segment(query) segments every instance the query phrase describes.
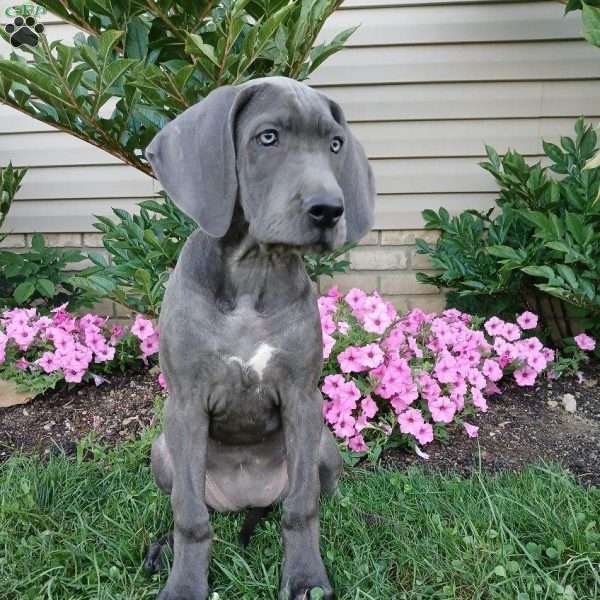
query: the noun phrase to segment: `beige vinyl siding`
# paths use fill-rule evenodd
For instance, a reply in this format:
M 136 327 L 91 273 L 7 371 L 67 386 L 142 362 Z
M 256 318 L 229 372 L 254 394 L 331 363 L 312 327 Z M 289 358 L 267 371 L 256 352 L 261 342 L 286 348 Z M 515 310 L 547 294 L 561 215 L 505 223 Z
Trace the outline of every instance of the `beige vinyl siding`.
M 564 17 L 562 4 L 552 1 L 514 2 L 459 0 L 347 0 L 325 27 L 320 39 L 327 39 L 347 27 L 360 26 L 345 50 L 324 63 L 309 82 L 341 104 L 354 131 L 365 146 L 375 172 L 378 190 L 376 227 L 383 229 L 421 228 L 421 210 L 443 206 L 454 212 L 469 208 L 486 208 L 494 202 L 495 181 L 476 164 L 483 159 L 486 142 L 503 151 L 512 146 L 535 160 L 542 153 L 541 138 L 555 140 L 571 130 L 574 118 L 582 114 L 594 120 L 600 113 L 600 51 L 581 41 L 579 12 Z M 125 166 L 111 155 L 6 107 L 0 106 L 0 165 L 12 160 L 16 164 L 31 167 L 4 229 L 17 233 L 38 230 L 47 232 L 92 231 L 93 214 L 110 214 L 111 206 L 132 209 L 138 201 L 152 196 L 159 189 L 155 181 Z M 76 30 L 47 15 L 40 20 L 45 23 L 49 40 L 70 37 Z M 0 11 L 13 2 L 0 0 Z M 7 46 L 0 42 L 0 53 L 6 54 Z

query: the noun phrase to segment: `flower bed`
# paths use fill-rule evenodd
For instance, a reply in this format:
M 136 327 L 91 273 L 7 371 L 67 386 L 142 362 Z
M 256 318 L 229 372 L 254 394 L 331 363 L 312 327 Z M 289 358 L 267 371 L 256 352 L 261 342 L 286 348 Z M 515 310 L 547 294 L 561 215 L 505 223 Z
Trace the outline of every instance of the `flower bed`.
M 50 316 L 40 316 L 35 308 L 18 308 L 4 311 L 0 317 L 0 378 L 14 380 L 21 388 L 38 394 L 56 386 L 60 382 L 74 384 L 92 380 L 99 386 L 104 380 L 105 375 L 139 364 L 148 364 L 148 359 L 159 351 L 159 333 L 150 320 L 138 315 L 130 328 L 107 324 L 108 318 L 90 313 L 79 317 L 68 312 L 65 304 L 52 310 Z
M 405 445 L 422 454 L 421 447 L 437 439 L 446 440 L 446 426 L 453 423 L 462 426 L 469 437 L 478 436 L 478 428 L 467 420 L 476 413 L 487 411 L 487 397 L 500 392 L 498 384 L 504 377 L 512 377 L 519 386 L 532 386 L 541 375 L 556 377 L 562 367 L 553 350 L 547 347 L 533 334 L 537 327 L 537 315 L 527 312 L 519 316 L 514 324 L 493 317 L 486 322 L 455 310 L 447 310 L 440 314 L 427 314 L 417 309 L 400 317 L 392 304 L 355 288 L 343 297 L 335 287 L 318 301 L 322 327 L 324 364 L 321 390 L 324 396 L 323 414 L 328 425 L 350 452 L 362 455 L 368 451 L 375 460 L 384 447 Z M 20 386 L 39 394 L 62 382 L 74 385 L 88 380 L 100 386 L 108 375 L 135 365 L 149 365 L 159 348 L 159 333 L 153 322 L 138 314 L 131 326 L 109 325 L 106 318 L 90 313 L 79 317 L 69 313 L 64 305 L 53 310 L 50 316 L 40 316 L 34 308 L 5 310 L 0 317 L 0 379 L 14 379 Z M 584 357 L 583 351 L 594 351 L 596 341 L 583 334 L 574 339 L 578 347 L 571 366 Z M 164 379 L 159 375 L 159 382 L 164 387 Z
M 381 299 L 377 294 L 369 295 L 356 288 L 343 296 L 333 287 L 328 295 L 318 299 L 323 333 L 324 377 L 321 389 L 325 399 L 323 411 L 326 422 L 350 450 L 357 453 L 371 452 L 377 455 L 384 446 L 408 444 L 421 454 L 420 446 L 428 444 L 436 437 L 445 438 L 445 425 L 455 422 L 461 424 L 469 437 L 477 436 L 478 428 L 466 420 L 477 411 L 487 412 L 487 397 L 500 392 L 497 382 L 510 374 L 519 386 L 532 386 L 542 373 L 555 378 L 558 367 L 555 352 L 531 334 L 537 327 L 537 316 L 529 312 L 521 314 L 514 324 L 495 317 L 485 322 L 456 310 L 447 310 L 440 314 L 426 314 L 418 308 L 401 317 L 392 304 Z M 582 334 L 576 340 L 580 350 L 594 350 L 595 341 Z

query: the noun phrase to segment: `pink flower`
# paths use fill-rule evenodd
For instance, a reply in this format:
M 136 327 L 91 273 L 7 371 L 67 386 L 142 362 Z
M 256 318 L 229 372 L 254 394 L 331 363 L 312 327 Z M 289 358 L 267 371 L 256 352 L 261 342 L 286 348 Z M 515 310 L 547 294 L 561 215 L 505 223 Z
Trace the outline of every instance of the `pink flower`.
M 143 355 L 144 359 L 151 355 L 156 354 L 159 350 L 159 337 L 157 333 L 155 333 L 141 340 L 140 345 L 140 349 Z
M 323 337 L 323 359 L 326 360 L 328 359 L 335 344 L 335 339 L 331 335 L 324 333 L 322 337 Z
M 125 328 L 119 325 L 113 325 L 111 329 L 111 333 L 110 342 L 114 346 L 124 334 L 125 332 Z
M 334 426 L 334 430 L 336 435 L 341 438 L 347 438 L 351 436 L 355 433 L 355 418 L 348 414 L 343 414 Z
M 366 293 L 359 289 L 353 288 L 346 294 L 345 299 L 346 303 L 350 306 L 353 311 L 361 307 L 366 297 Z
M 375 368 L 382 364 L 384 359 L 384 354 L 380 347 L 376 343 L 371 343 L 361 348 L 361 354 L 360 361 L 363 367 L 370 369 Z
M 343 373 L 358 372 L 366 370 L 366 365 L 363 364 L 363 353 L 361 349 L 353 346 L 350 346 L 338 355 L 337 360 Z
M 428 403 L 429 408 L 432 415 L 432 419 L 436 422 L 450 423 L 454 418 L 456 411 L 456 406 L 447 396 L 440 396 L 439 398 Z
M 167 387 L 166 380 L 163 373 L 161 372 L 158 377 L 158 382 L 161 388 L 165 391 L 167 391 Z
M 412 434 L 424 423 L 421 411 L 416 409 L 408 409 L 397 416 L 398 421 L 401 433 Z
M 578 335 L 574 339 L 577 345 L 581 350 L 586 351 L 594 351 L 596 347 L 596 341 L 591 337 L 583 333 Z
M 488 359 L 486 359 L 483 366 L 482 371 L 487 378 L 493 382 L 499 381 L 503 375 L 502 369 L 501 369 L 496 361 Z
M 42 368 L 45 373 L 50 373 L 55 371 L 60 368 L 59 362 L 56 357 L 54 353 L 47 351 L 42 354 L 42 355 L 35 363 Z
M 29 367 L 30 363 L 29 362 L 26 358 L 22 357 L 15 361 L 14 366 L 19 369 L 21 370 L 25 370 Z
M 535 329 L 538 324 L 538 316 L 530 311 L 525 311 L 517 318 L 517 322 L 521 329 L 526 330 Z
M 354 452 L 365 452 L 369 450 L 366 444 L 362 435 L 358 434 L 348 439 L 348 447 Z
M 385 309 L 381 310 L 378 310 L 367 315 L 364 320 L 364 329 L 369 332 L 374 333 L 382 334 L 392 322 L 392 320 Z
M 484 325 L 484 327 L 488 334 L 493 337 L 501 335 L 505 324 L 502 320 L 497 317 L 493 317 L 487 321 Z
M 373 418 L 378 411 L 377 405 L 370 396 L 366 396 L 361 402 L 361 407 L 364 414 L 368 418 Z
M 471 393 L 473 405 L 483 412 L 487 412 L 488 408 L 487 402 L 483 394 L 480 390 L 476 388 L 472 388 Z
M 547 366 L 547 361 L 542 353 L 531 353 L 527 358 L 527 364 L 534 369 L 538 373 L 544 370 Z
M 528 366 L 525 366 L 520 369 L 516 370 L 513 374 L 514 378 L 519 386 L 523 387 L 526 386 L 533 386 L 535 382 L 537 374 L 535 370 Z
M 16 331 L 13 332 L 12 336 L 16 343 L 22 351 L 26 351 L 32 343 L 35 336 L 35 331 L 32 327 L 26 326 L 19 327 Z
M 340 299 L 343 295 L 339 290 L 338 286 L 336 285 L 335 285 L 331 287 L 327 293 L 327 296 L 334 299 L 336 301 Z
M 468 422 L 463 422 L 463 426 L 469 438 L 474 438 L 478 437 L 479 426 L 478 428 L 477 426 L 467 423 Z
M 80 383 L 82 380 L 84 373 L 85 375 L 85 370 L 78 369 L 74 368 L 65 368 L 64 371 L 65 381 L 72 383 Z
M 322 387 L 321 388 L 322 393 L 328 396 L 333 399 L 339 397 L 345 383 L 344 377 L 341 375 L 335 374 L 337 375 L 329 375 L 324 378 Z
M 432 425 L 428 423 L 422 422 L 413 430 L 412 434 L 422 446 L 433 441 L 433 429 Z
M 135 335 L 141 340 L 145 340 L 154 334 L 155 330 L 153 325 L 151 321 L 138 314 L 131 328 L 131 332 Z
M 503 327 L 501 333 L 499 334 L 509 341 L 514 341 L 518 340 L 521 336 L 521 332 L 518 326 L 514 324 L 510 323 L 506 323 Z

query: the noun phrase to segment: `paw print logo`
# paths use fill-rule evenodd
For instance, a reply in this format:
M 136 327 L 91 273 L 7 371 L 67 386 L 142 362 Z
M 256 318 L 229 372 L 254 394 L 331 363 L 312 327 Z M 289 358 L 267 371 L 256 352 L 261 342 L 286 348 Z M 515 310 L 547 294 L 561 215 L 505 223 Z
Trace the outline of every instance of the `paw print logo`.
M 44 30 L 44 25 L 40 23 L 36 23 L 36 19 L 29 15 L 25 20 L 22 16 L 18 16 L 14 19 L 13 23 L 5 25 L 5 31 L 10 34 L 11 45 L 17 48 L 24 45 L 32 46 L 33 47 L 37 45 L 39 40 L 39 34 L 42 34 Z

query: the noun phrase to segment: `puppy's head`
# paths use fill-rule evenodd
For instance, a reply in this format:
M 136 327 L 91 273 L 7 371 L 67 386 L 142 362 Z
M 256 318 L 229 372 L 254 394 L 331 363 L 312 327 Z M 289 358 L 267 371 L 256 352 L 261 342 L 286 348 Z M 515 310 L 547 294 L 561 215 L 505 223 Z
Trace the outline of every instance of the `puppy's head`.
M 219 88 L 164 127 L 147 148 L 146 155 L 162 185 L 173 201 L 210 235 L 221 238 L 229 229 L 236 200 L 240 204 L 252 235 L 261 243 L 320 249 L 330 249 L 343 243 L 360 239 L 372 226 L 375 191 L 373 177 L 363 149 L 348 129 L 343 113 L 338 105 L 307 86 L 286 78 L 276 77 L 255 80 L 242 85 Z

